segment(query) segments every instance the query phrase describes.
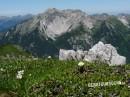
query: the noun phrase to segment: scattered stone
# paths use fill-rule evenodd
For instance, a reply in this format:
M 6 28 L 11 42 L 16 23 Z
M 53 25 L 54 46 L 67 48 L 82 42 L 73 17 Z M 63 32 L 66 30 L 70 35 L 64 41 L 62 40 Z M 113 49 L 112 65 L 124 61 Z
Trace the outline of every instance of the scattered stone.
M 0 97 L 12 97 L 10 95 L 6 93 L 2 93 L 1 95 L 0 93 Z
M 18 97 L 17 93 L 10 91 L 8 92 L 0 92 L 0 97 Z

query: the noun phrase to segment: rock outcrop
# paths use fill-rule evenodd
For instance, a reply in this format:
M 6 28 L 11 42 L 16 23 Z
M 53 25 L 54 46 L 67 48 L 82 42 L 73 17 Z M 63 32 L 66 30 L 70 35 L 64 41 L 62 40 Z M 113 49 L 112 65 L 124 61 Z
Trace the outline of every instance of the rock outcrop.
M 60 49 L 59 58 L 61 60 L 76 60 L 76 52 L 73 50 L 68 50 Z
M 121 65 L 126 64 L 126 57 L 122 56 L 120 56 L 117 52 L 116 48 L 114 47 L 110 44 L 105 44 L 102 42 L 98 42 L 97 44 L 92 47 L 89 51 L 82 51 L 78 50 L 80 51 L 69 50 L 65 50 L 61 49 L 59 53 L 59 59 L 62 60 L 82 60 L 90 62 L 96 61 L 100 61 L 104 63 L 106 63 L 110 65 Z

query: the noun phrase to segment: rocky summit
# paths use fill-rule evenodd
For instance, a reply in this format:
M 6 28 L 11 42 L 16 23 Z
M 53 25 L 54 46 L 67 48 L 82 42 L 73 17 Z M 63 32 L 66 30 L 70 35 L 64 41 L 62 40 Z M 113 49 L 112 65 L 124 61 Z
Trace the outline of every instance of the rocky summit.
M 100 41 L 101 42 L 99 42 L 90 49 L 88 50 L 90 51 L 85 51 L 77 50 L 79 51 L 69 50 L 65 50 L 61 49 L 59 53 L 59 59 L 62 60 L 82 60 L 90 62 L 97 61 L 98 61 L 109 64 L 110 65 L 121 65 L 126 64 L 126 57 L 122 56 L 118 54 L 116 48 L 114 47 L 110 44 L 104 44 L 104 43 Z

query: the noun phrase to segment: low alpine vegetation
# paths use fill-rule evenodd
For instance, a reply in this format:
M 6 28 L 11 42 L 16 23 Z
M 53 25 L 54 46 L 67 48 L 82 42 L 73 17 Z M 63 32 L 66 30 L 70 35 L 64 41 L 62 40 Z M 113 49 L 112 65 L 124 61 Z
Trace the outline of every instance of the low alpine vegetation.
M 117 66 L 109 66 L 109 65 L 97 62 L 93 63 L 84 62 L 72 61 L 60 61 L 55 59 L 49 58 L 46 59 L 30 60 L 23 61 L 21 60 L 2 60 L 0 63 L 0 96 L 4 94 L 9 95 L 9 97 L 73 97 L 102 97 L 100 96 L 107 97 L 118 97 L 116 96 L 124 97 L 128 97 L 130 93 L 129 90 L 129 79 L 130 75 L 129 70 L 130 72 L 130 67 L 129 65 Z M 116 82 L 120 81 L 126 84 L 121 85 L 117 84 L 118 85 L 103 86 L 89 87 L 88 84 L 90 83 L 111 82 Z

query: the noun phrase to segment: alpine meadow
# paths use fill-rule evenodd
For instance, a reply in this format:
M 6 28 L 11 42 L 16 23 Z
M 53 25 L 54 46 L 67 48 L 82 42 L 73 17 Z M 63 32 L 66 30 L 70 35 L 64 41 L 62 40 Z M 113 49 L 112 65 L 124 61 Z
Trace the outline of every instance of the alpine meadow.
M 20 0 L 22 1 L 14 0 L 1 0 L 0 3 L 0 97 L 130 97 L 130 5 L 130 0 L 86 0 Z

